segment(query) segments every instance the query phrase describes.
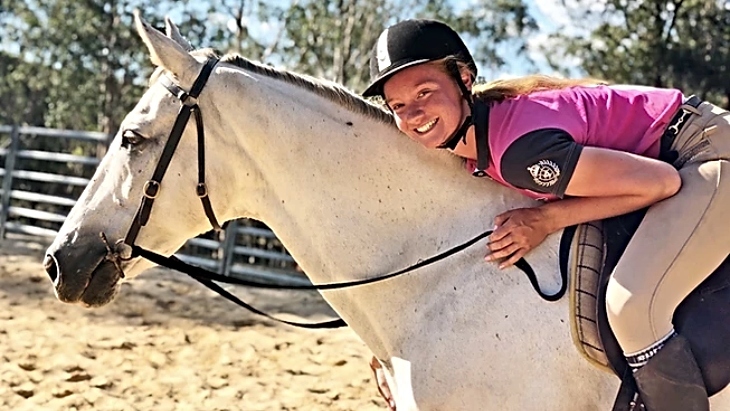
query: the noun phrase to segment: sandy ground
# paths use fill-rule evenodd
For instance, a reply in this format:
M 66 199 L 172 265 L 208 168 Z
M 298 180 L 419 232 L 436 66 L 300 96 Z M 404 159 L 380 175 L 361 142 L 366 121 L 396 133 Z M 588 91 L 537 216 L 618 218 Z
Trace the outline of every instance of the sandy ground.
M 271 323 L 254 317 L 181 275 L 155 269 L 125 284 L 117 300 L 106 307 L 91 310 L 58 302 L 53 295 L 50 282 L 40 264 L 45 245 L 18 239 L 0 239 L 0 410 L 66 411 L 79 410 L 114 411 L 141 410 L 167 411 L 280 410 L 385 410 L 385 403 L 379 399 L 368 365 L 369 352 L 351 330 L 308 331 Z M 235 289 L 244 300 L 289 319 L 324 320 L 332 313 L 317 294 Z

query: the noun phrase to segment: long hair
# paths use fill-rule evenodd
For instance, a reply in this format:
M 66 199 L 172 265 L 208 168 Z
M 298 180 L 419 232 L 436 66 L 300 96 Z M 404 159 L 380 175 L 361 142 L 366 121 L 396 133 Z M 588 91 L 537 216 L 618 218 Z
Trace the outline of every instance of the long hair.
M 513 98 L 539 91 L 555 90 L 578 86 L 587 86 L 606 85 L 608 82 L 592 78 L 574 79 L 566 79 L 544 75 L 529 75 L 517 78 L 501 80 L 497 80 L 485 83 L 475 84 L 472 91 L 475 98 L 485 101 L 502 101 L 506 99 Z
M 555 90 L 578 86 L 588 86 L 605 85 L 610 84 L 605 81 L 593 78 L 567 79 L 545 75 L 535 74 L 512 79 L 496 80 L 484 83 L 478 83 L 473 85 L 472 92 L 474 98 L 489 102 L 490 101 L 502 101 L 506 99 L 513 98 L 539 91 Z M 468 72 L 474 80 L 477 74 L 471 69 L 461 60 L 456 56 L 449 56 L 449 57 L 439 60 L 433 62 L 442 68 L 443 72 L 450 75 L 453 73 L 449 68 L 449 64 L 456 64 L 460 73 Z

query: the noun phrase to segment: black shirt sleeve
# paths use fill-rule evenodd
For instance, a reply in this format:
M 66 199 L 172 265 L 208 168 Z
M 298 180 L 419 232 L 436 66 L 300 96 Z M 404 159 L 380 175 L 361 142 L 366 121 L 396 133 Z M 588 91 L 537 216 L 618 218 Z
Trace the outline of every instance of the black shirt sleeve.
M 566 131 L 559 129 L 550 128 L 536 130 L 519 137 L 508 147 L 501 159 L 501 174 L 505 181 L 518 188 L 555 195 L 562 198 L 572 175 L 583 147 L 579 144 Z

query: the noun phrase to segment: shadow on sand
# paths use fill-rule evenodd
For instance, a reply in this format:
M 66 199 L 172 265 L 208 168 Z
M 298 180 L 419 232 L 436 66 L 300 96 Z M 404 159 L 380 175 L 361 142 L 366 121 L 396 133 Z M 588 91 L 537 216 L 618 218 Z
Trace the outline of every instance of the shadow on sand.
M 42 258 L 47 244 L 15 238 L 0 240 L 0 299 L 7 299 L 6 303 L 13 305 L 26 305 L 60 315 L 68 309 L 68 315 L 82 315 L 92 317 L 94 322 L 107 321 L 132 325 L 168 325 L 166 318 L 182 318 L 206 324 L 217 324 L 227 327 L 239 328 L 258 325 L 288 327 L 275 323 L 253 314 L 216 295 L 186 276 L 166 269 L 154 268 L 123 285 L 116 300 L 104 307 L 89 309 L 65 305 L 55 298 L 50 281 L 42 266 Z M 311 322 L 333 319 L 336 315 L 318 293 L 311 291 L 280 291 L 253 289 L 231 286 L 226 289 L 258 309 L 289 320 Z

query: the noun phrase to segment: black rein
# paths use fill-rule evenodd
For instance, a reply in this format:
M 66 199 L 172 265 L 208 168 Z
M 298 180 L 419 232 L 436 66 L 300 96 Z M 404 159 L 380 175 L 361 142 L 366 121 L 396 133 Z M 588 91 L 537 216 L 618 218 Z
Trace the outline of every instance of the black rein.
M 201 92 L 218 61 L 217 59 L 208 59 L 189 92 L 185 91 L 175 84 L 164 74 L 160 80 L 170 93 L 181 101 L 180 110 L 163 152 L 152 176 L 145 185 L 143 198 L 127 234 L 122 242 L 132 248 L 131 258 L 138 257 L 145 258 L 156 264 L 185 273 L 208 288 L 234 303 L 254 313 L 279 322 L 293 326 L 314 329 L 342 327 L 348 325 L 341 319 L 318 323 L 299 323 L 278 319 L 251 306 L 223 288 L 217 282 L 258 288 L 296 290 L 334 290 L 365 285 L 383 281 L 406 274 L 444 259 L 469 247 L 490 235 L 492 231 L 487 231 L 459 245 L 403 269 L 387 274 L 360 280 L 324 284 L 304 285 L 282 285 L 270 284 L 226 276 L 187 264 L 173 256 L 166 257 L 142 248 L 135 244 L 139 231 L 148 221 L 154 201 L 160 191 L 163 178 L 191 114 L 195 116 L 198 138 L 198 184 L 195 190 L 202 202 L 205 213 L 214 229 L 220 229 L 209 199 L 205 179 L 204 135 L 203 120 L 200 108 L 195 101 Z M 536 292 L 544 299 L 551 302 L 559 300 L 565 293 L 567 288 L 567 274 L 561 271 L 562 285 L 556 294 L 546 294 L 541 289 L 533 269 L 524 259 L 520 259 L 515 265 L 525 273 Z M 112 251 L 102 232 L 101 237 L 107 247 L 109 259 L 117 263 L 121 258 Z

